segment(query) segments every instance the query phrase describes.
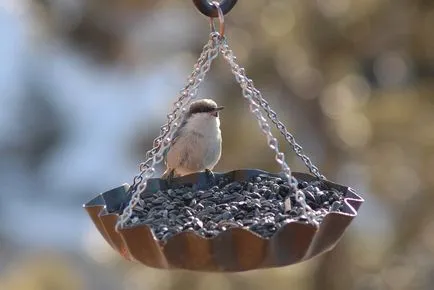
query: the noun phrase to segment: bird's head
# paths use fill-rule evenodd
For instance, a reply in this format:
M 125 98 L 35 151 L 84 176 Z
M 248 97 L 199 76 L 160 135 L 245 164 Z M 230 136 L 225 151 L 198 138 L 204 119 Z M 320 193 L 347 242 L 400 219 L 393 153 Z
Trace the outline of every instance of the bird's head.
M 187 115 L 188 119 L 190 117 L 196 116 L 200 114 L 202 116 L 211 116 L 217 118 L 219 117 L 219 112 L 225 107 L 219 106 L 218 106 L 216 102 L 211 99 L 201 99 L 191 103 Z

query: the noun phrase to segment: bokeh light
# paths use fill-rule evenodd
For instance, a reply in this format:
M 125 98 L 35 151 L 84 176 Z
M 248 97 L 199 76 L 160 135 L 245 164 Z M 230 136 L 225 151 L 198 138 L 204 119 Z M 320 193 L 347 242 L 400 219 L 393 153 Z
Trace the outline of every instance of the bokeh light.
M 131 181 L 191 70 L 208 36 L 209 19 L 198 12 L 191 1 L 165 0 L 116 0 L 112 1 L 88 0 L 0 0 L 0 59 L 0 289 L 43 290 L 239 289 L 356 290 L 432 290 L 434 283 L 434 108 L 434 2 L 424 0 L 402 1 L 370 0 L 293 0 L 253 1 L 241 0 L 225 18 L 228 41 L 238 60 L 311 159 L 330 180 L 349 186 L 367 198 L 358 215 L 334 250 L 305 263 L 284 268 L 233 274 L 215 274 L 156 270 L 123 260 L 101 236 L 87 216 L 81 205 L 100 192 Z M 215 171 L 227 171 L 236 168 L 258 168 L 271 171 L 277 170 L 276 162 L 227 65 L 219 58 L 214 64 L 199 91 L 200 95 L 214 98 L 227 108 L 222 115 L 223 155 Z M 308 171 L 274 128 L 292 170 Z

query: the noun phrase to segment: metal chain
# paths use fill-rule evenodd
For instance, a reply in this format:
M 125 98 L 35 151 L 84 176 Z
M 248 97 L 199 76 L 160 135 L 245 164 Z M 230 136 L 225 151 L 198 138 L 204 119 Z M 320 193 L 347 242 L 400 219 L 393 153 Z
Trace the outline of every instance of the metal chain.
M 278 119 L 277 114 L 270 106 L 268 102 L 264 99 L 260 91 L 254 88 L 253 81 L 249 79 L 248 81 L 253 89 L 253 95 L 256 101 L 260 103 L 262 108 L 265 110 L 269 118 L 275 125 L 275 126 L 284 137 L 291 145 L 293 149 L 296 154 L 304 163 L 311 173 L 320 179 L 325 179 L 325 176 L 321 174 L 319 168 L 313 164 L 309 157 L 304 153 L 302 146 L 297 143 L 293 135 L 289 132 L 284 124 Z M 241 69 L 243 73 L 244 73 L 244 69 Z
M 209 42 L 205 45 L 201 54 L 189 78 L 186 86 L 181 90 L 180 95 L 175 103 L 172 112 L 167 115 L 168 122 L 160 128 L 160 135 L 154 140 L 152 149 L 145 153 L 145 161 L 139 165 L 140 173 L 134 177 L 133 183 L 129 190 L 131 197 L 127 207 L 125 208 L 116 225 L 116 230 L 124 226 L 130 220 L 133 210 L 139 202 L 141 197 L 141 193 L 146 189 L 147 181 L 155 174 L 155 166 L 163 161 L 165 151 L 170 147 L 172 138 L 185 115 L 186 107 L 193 99 L 197 98 L 198 87 L 205 77 L 210 68 L 212 62 L 218 55 L 220 49 L 224 58 L 228 62 L 237 81 L 241 86 L 244 98 L 248 99 L 250 106 L 250 110 L 257 119 L 261 129 L 266 136 L 268 145 L 276 154 L 275 159 L 282 168 L 283 172 L 289 183 L 296 193 L 296 200 L 300 203 L 303 213 L 306 217 L 309 223 L 317 225 L 316 212 L 309 207 L 306 202 L 304 193 L 297 186 L 297 181 L 292 175 L 291 169 L 286 162 L 284 154 L 279 151 L 277 139 L 272 134 L 271 129 L 266 119 L 261 112 L 261 107 L 265 111 L 270 119 L 275 125 L 279 131 L 292 146 L 295 152 L 303 161 L 312 173 L 323 180 L 324 176 L 320 174 L 319 170 L 303 152 L 302 147 L 296 143 L 295 138 L 288 131 L 283 123 L 278 119 L 276 114 L 262 95 L 254 86 L 253 81 L 246 76 L 244 68 L 241 68 L 235 61 L 235 57 L 228 45 L 224 36 L 215 31 L 213 23 L 211 23 L 211 31 Z M 221 24 L 223 22 L 223 15 L 219 15 Z M 220 10 L 218 3 L 213 3 Z
M 269 118 L 275 125 L 275 126 L 288 142 L 292 147 L 297 156 L 301 158 L 301 159 L 312 174 L 321 179 L 325 179 L 325 176 L 321 174 L 319 168 L 315 166 L 308 156 L 304 152 L 302 146 L 297 143 L 294 136 L 288 131 L 286 127 L 278 118 L 277 114 L 271 107 L 267 101 L 263 97 L 261 92 L 255 88 L 252 80 L 246 77 L 244 68 L 240 68 L 237 64 L 233 64 L 237 66 L 236 68 L 239 73 L 238 75 L 243 78 L 248 84 L 248 86 L 251 90 L 251 94 L 254 100 L 259 103 L 264 110 L 267 114 Z M 228 49 L 226 47 L 226 52 Z
M 297 180 L 292 175 L 291 170 L 285 160 L 284 153 L 279 151 L 277 139 L 272 134 L 271 129 L 266 119 L 263 115 L 260 109 L 264 107 L 263 105 L 265 101 L 259 91 L 253 86 L 253 81 L 246 76 L 245 70 L 238 65 L 235 61 L 236 57 L 228 45 L 225 38 L 221 36 L 220 41 L 221 41 L 220 48 L 221 53 L 230 66 L 236 80 L 240 85 L 242 89 L 243 97 L 248 100 L 251 113 L 255 116 L 262 131 L 267 138 L 268 145 L 275 153 L 275 159 L 280 166 L 291 187 L 292 187 L 296 194 L 296 200 L 298 201 L 302 208 L 303 215 L 307 218 L 308 222 L 314 225 L 318 225 L 318 223 L 315 210 L 314 212 L 306 202 L 304 193 L 297 187 Z M 287 133 L 285 126 L 281 123 L 280 123 L 283 128 L 280 132 L 284 129 Z M 268 105 L 269 110 L 267 113 L 271 114 L 271 109 Z M 275 116 L 275 120 L 277 120 L 277 116 Z
M 218 33 L 212 32 L 208 43 L 204 46 L 200 56 L 194 67 L 193 71 L 188 79 L 187 85 L 181 90 L 180 95 L 175 103 L 172 112 L 167 115 L 168 122 L 160 128 L 160 135 L 153 141 L 153 148 L 146 153 L 146 160 L 139 165 L 140 173 L 134 178 L 132 186 L 130 188 L 131 198 L 127 206 L 118 220 L 116 226 L 117 232 L 120 228 L 124 227 L 131 217 L 133 210 L 139 202 L 141 197 L 141 193 L 146 189 L 147 182 L 154 174 L 156 165 L 163 161 L 165 151 L 170 147 L 172 138 L 185 115 L 186 107 L 192 100 L 197 98 L 198 87 L 205 77 L 211 66 L 212 61 L 219 55 L 219 44 Z
M 248 82 L 248 87 L 252 90 L 251 94 L 254 100 L 259 103 L 262 108 L 267 114 L 269 118 L 275 125 L 278 130 L 291 145 L 293 149 L 296 154 L 304 163 L 307 166 L 311 173 L 318 177 L 320 179 L 325 179 L 325 176 L 321 174 L 317 166 L 314 165 L 307 155 L 303 152 L 303 148 L 296 142 L 294 136 L 287 130 L 285 125 L 278 119 L 277 114 L 270 106 L 268 102 L 264 99 L 260 91 L 255 88 L 252 80 L 246 77 L 244 69 L 239 67 L 235 62 L 234 64 L 237 71 L 239 70 L 239 75 L 243 77 L 246 82 Z M 222 41 L 222 46 L 226 45 L 226 50 L 229 50 L 226 42 L 224 32 L 225 28 L 224 13 L 221 8 L 221 4 L 215 1 L 210 4 L 216 8 L 218 12 L 218 16 L 220 27 L 219 34 Z M 215 27 L 213 17 L 210 18 L 211 30 L 215 32 Z

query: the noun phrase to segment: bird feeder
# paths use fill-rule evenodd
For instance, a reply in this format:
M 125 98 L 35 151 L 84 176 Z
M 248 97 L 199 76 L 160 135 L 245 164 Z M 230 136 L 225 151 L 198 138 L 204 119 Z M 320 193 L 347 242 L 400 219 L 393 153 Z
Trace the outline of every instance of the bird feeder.
M 364 200 L 349 187 L 334 183 L 326 179 L 303 151 L 253 83 L 246 75 L 245 70 L 238 65 L 224 33 L 224 15 L 234 7 L 236 0 L 225 0 L 220 3 L 203 0 L 193 0 L 199 11 L 210 17 L 211 33 L 185 86 L 181 91 L 166 124 L 162 126 L 160 134 L 154 141 L 152 149 L 147 152 L 145 161 L 140 164 L 140 173 L 135 177 L 131 186 L 127 184 L 100 194 L 84 205 L 95 226 L 108 243 L 127 260 L 135 261 L 150 267 L 164 269 L 180 269 L 213 272 L 236 272 L 285 266 L 302 262 L 334 248 L 355 216 Z M 198 97 L 198 88 L 209 70 L 213 61 L 220 55 L 226 60 L 236 80 L 241 85 L 242 93 L 275 155 L 275 159 L 282 169 L 280 173 L 272 173 L 254 169 L 243 169 L 222 173 L 215 173 L 211 182 L 208 174 L 201 172 L 175 178 L 170 181 L 153 177 L 156 165 L 163 161 L 165 152 L 170 148 L 172 139 L 183 119 L 188 105 Z M 270 125 L 266 117 L 272 122 L 308 168 L 311 174 L 292 172 L 271 131 Z M 213 21 L 218 18 L 219 26 L 218 32 Z

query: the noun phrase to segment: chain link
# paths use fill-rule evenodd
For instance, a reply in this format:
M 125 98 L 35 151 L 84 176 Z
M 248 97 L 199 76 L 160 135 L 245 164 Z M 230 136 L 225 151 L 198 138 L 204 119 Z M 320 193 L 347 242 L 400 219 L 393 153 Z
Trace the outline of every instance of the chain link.
M 152 149 L 145 153 L 145 161 L 139 165 L 140 173 L 134 177 L 133 183 L 129 190 L 131 198 L 127 206 L 118 220 L 116 226 L 117 232 L 120 228 L 124 227 L 131 217 L 133 210 L 139 202 L 141 197 L 141 193 L 146 189 L 147 182 L 154 174 L 156 165 L 163 161 L 165 151 L 170 147 L 173 136 L 175 134 L 185 115 L 186 107 L 191 101 L 197 98 L 198 87 L 205 77 L 211 66 L 212 61 L 219 55 L 219 38 L 218 33 L 212 32 L 208 43 L 204 46 L 199 58 L 194 67 L 193 71 L 189 77 L 187 85 L 181 90 L 180 95 L 175 103 L 172 112 L 167 115 L 168 122 L 160 128 L 160 135 L 154 140 Z
M 261 104 L 261 106 L 267 114 L 270 120 L 274 123 L 276 127 L 284 138 L 291 144 L 293 150 L 296 154 L 304 163 L 311 173 L 320 179 L 325 179 L 325 176 L 321 174 L 319 168 L 315 166 L 308 156 L 304 153 L 303 149 L 296 141 L 294 136 L 289 132 L 284 124 L 278 119 L 277 114 L 270 106 L 268 102 L 264 99 L 260 91 L 254 88 L 252 80 L 248 80 L 252 89 L 255 100 Z M 243 72 L 244 74 L 244 69 L 241 69 Z
M 267 138 L 268 145 L 275 153 L 275 159 L 280 166 L 291 187 L 292 187 L 296 194 L 296 199 L 301 206 L 303 215 L 307 218 L 308 222 L 314 225 L 318 225 L 316 213 L 306 202 L 305 195 L 297 186 L 298 182 L 292 175 L 291 170 L 285 160 L 284 153 L 279 151 L 277 139 L 272 134 L 271 129 L 266 119 L 263 115 L 260 109 L 264 107 L 264 103 L 266 103 L 268 109 L 267 113 L 271 119 L 270 115 L 275 115 L 274 120 L 277 120 L 277 116 L 275 112 L 273 112 L 260 93 L 254 86 L 252 80 L 247 77 L 244 68 L 241 68 L 235 61 L 236 58 L 230 49 L 224 37 L 222 37 L 220 47 L 221 54 L 228 63 L 235 78 L 241 87 L 243 96 L 249 103 L 251 113 L 255 116 L 262 131 Z M 283 128 L 280 132 L 286 132 L 294 139 L 291 134 L 288 133 L 284 125 L 278 121 L 279 127 Z M 290 144 L 296 144 L 295 141 Z
M 246 76 L 244 68 L 239 67 L 239 65 L 234 62 L 235 58 L 232 53 L 228 48 L 227 42 L 223 46 L 226 53 L 231 54 L 233 58 L 233 68 L 236 72 L 236 78 L 238 82 L 242 81 L 247 83 L 248 90 L 250 90 L 249 93 L 252 97 L 264 110 L 267 114 L 269 118 L 275 125 L 275 126 L 288 142 L 292 147 L 297 156 L 301 158 L 301 159 L 312 174 L 321 179 L 325 179 L 325 176 L 321 174 L 319 168 L 313 164 L 309 157 L 305 154 L 302 147 L 296 141 L 294 136 L 289 132 L 284 124 L 279 120 L 276 112 L 272 109 L 267 100 L 264 99 L 261 92 L 254 87 L 253 81 Z

